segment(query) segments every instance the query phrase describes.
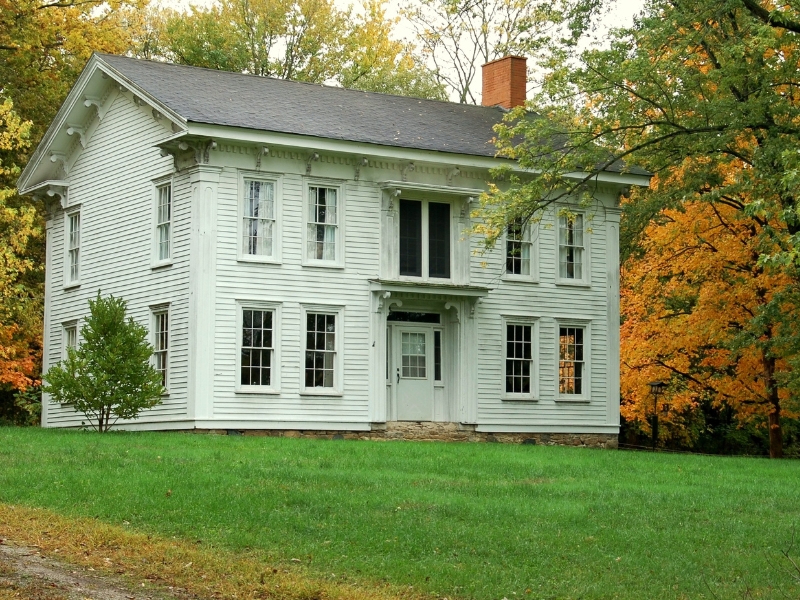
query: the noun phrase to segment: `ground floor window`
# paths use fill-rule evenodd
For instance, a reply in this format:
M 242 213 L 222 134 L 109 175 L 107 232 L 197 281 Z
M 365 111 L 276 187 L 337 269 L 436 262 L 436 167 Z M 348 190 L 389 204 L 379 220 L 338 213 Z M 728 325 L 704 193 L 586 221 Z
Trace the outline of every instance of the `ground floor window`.
M 169 314 L 166 308 L 153 310 L 153 357 L 155 369 L 160 373 L 162 385 L 165 389 L 168 387 L 168 363 L 169 341 Z
M 530 395 L 532 390 L 533 354 L 533 326 L 529 324 L 506 323 L 505 390 L 507 394 L 517 394 Z
M 274 344 L 274 311 L 270 309 L 242 308 L 240 383 L 243 386 L 251 386 L 270 387 L 272 383 L 272 375 Z
M 578 326 L 560 326 L 559 331 L 559 393 L 563 395 L 581 395 L 584 391 L 585 355 L 584 350 L 585 328 Z
M 307 312 L 306 317 L 305 383 L 305 388 L 335 388 L 335 380 L 337 353 L 337 314 L 332 314 L 317 312 Z

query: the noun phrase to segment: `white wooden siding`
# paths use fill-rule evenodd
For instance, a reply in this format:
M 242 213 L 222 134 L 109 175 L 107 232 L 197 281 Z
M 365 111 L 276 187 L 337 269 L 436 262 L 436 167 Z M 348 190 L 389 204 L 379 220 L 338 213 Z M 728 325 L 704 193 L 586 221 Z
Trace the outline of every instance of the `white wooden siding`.
M 187 319 L 189 259 L 187 238 L 189 230 L 189 189 L 177 180 L 173 190 L 173 265 L 155 270 L 151 270 L 154 189 L 152 179 L 172 173 L 172 158 L 161 158 L 155 144 L 172 134 L 151 116 L 149 108 L 136 106 L 129 95 L 119 93 L 116 97 L 69 173 L 69 205 L 80 204 L 82 233 L 81 246 L 81 286 L 67 290 L 63 289 L 64 245 L 64 213 L 58 209 L 51 225 L 50 262 L 47 266 L 51 281 L 48 329 L 48 361 L 51 366 L 60 360 L 62 322 L 79 318 L 79 328 L 88 314 L 88 300 L 95 298 L 99 289 L 104 296 L 112 294 L 128 301 L 128 314 L 150 329 L 150 305 L 170 303 L 170 393 L 161 405 L 141 415 L 136 422 L 143 423 L 184 419 L 187 411 L 186 381 L 187 373 Z M 86 418 L 58 405 L 50 404 L 45 426 L 80 425 Z

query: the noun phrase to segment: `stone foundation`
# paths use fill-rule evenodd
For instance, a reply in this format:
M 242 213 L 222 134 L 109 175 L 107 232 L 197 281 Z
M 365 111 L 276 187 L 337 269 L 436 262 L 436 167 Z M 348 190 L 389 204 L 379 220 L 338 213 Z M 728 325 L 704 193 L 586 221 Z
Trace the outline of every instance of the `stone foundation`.
M 196 433 L 202 433 L 224 435 L 235 435 L 340 440 L 374 440 L 378 441 L 401 440 L 452 442 L 474 442 L 574 446 L 613 449 L 618 448 L 618 436 L 614 434 L 592 433 L 491 433 L 476 431 L 474 426 L 468 426 L 457 423 L 423 422 L 390 422 L 373 425 L 371 431 L 277 430 L 192 430 Z

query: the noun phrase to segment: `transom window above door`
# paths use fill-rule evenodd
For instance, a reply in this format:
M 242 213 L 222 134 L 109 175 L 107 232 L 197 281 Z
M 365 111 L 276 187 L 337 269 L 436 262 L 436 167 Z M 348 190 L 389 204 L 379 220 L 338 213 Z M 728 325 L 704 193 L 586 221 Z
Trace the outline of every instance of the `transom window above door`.
M 451 233 L 451 204 L 424 200 L 406 200 L 400 199 L 399 246 L 399 276 L 441 279 L 450 279 L 451 275 L 452 238 Z

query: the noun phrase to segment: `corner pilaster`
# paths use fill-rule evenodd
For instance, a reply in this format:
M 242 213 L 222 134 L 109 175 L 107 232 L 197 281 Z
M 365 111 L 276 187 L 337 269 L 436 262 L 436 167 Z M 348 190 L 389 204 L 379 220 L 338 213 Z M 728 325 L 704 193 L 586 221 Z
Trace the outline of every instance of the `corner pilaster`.
M 618 427 L 620 422 L 620 294 L 619 234 L 620 214 L 619 210 L 608 210 L 606 217 L 606 267 L 607 345 L 607 361 L 606 424 Z

